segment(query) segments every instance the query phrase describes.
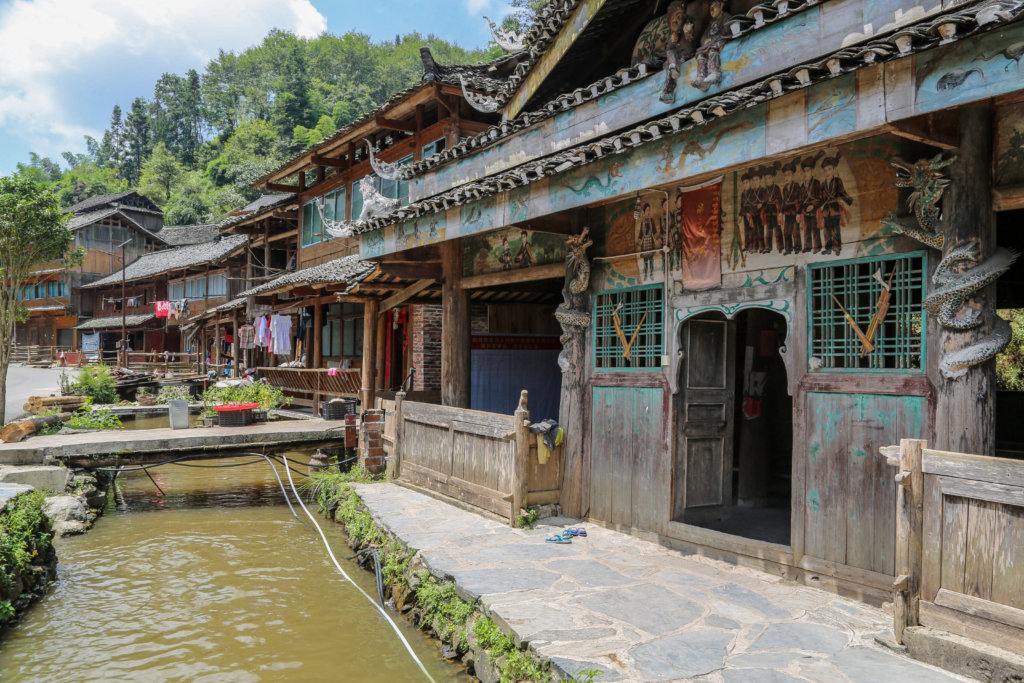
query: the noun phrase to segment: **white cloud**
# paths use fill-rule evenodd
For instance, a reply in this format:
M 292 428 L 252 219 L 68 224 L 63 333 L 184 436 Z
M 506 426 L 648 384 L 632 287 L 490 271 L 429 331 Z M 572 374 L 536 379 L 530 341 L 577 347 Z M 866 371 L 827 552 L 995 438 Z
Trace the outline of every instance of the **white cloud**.
M 147 90 L 123 93 L 124 82 L 154 83 L 161 72 L 182 73 L 191 67 L 201 70 L 219 49 L 240 50 L 261 40 L 270 28 L 279 28 L 312 37 L 326 30 L 326 20 L 309 0 L 16 0 L 0 12 L 0 128 L 8 135 L 16 131 L 20 137 L 30 139 L 40 153 L 52 153 L 71 147 L 80 150 L 83 133 L 97 134 L 96 129 L 83 124 L 82 96 L 105 95 L 107 111 L 116 102 L 152 94 Z
M 503 17 L 514 10 L 510 3 L 499 0 L 465 0 L 465 6 L 467 14 L 478 17 L 485 14 L 495 21 L 500 22 Z

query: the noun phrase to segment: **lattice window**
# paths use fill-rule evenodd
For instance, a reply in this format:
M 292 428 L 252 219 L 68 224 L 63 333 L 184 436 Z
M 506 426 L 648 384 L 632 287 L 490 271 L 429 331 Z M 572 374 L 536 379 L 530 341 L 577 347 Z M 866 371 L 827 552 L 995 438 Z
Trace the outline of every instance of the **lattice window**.
M 925 254 L 915 253 L 820 265 L 809 267 L 810 370 L 827 371 L 919 371 L 923 368 L 925 351 L 924 339 L 925 321 L 923 309 L 927 264 Z M 884 307 L 884 283 L 890 286 L 888 306 L 883 317 L 875 314 Z M 856 327 L 848 320 L 847 313 Z
M 609 370 L 620 369 L 639 370 L 660 368 L 663 349 L 663 289 L 659 286 L 599 294 L 595 301 L 594 327 L 595 368 Z

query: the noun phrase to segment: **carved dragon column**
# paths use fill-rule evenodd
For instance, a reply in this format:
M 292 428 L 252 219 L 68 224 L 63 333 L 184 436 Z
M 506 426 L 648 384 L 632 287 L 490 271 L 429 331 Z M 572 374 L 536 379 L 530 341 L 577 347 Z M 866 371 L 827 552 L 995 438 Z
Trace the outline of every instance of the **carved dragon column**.
M 948 265 L 948 272 L 936 273 L 931 295 L 948 289 L 952 295 L 948 304 L 955 321 L 977 320 L 980 324 L 961 330 L 940 315 L 937 348 L 942 357 L 940 368 L 944 377 L 938 389 L 934 448 L 968 453 L 995 455 L 995 400 L 996 376 L 993 358 L 1009 341 L 1009 325 L 995 314 L 995 279 L 1009 268 L 1013 255 L 996 247 L 996 219 L 991 207 L 992 113 L 985 104 L 962 108 L 959 115 L 960 143 L 958 159 L 949 169 L 950 183 L 943 206 L 943 265 Z M 960 303 L 959 312 L 953 313 L 955 303 Z
M 580 517 L 584 514 L 583 503 L 584 472 L 583 465 L 585 415 L 586 339 L 591 320 L 589 287 L 590 267 L 586 252 L 593 242 L 588 239 L 589 228 L 584 228 L 582 232 L 567 239 L 566 277 L 563 289 L 563 303 L 558 306 L 555 315 L 563 331 L 561 338 L 562 348 L 558 361 L 562 374 L 562 387 L 560 399 L 559 422 L 566 432 L 562 449 L 562 471 L 560 501 L 562 514 L 572 517 Z

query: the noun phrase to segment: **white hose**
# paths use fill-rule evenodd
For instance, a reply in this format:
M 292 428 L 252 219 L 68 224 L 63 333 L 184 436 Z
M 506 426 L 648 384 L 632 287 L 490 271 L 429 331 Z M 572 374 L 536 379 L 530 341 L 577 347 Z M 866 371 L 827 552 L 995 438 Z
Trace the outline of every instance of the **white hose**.
M 336 558 L 324 533 L 315 518 L 304 504 L 295 487 L 288 464 L 288 458 L 282 454 L 286 466 L 285 471 L 299 504 L 318 532 L 324 544 L 331 559 L 339 573 L 357 589 L 389 623 L 411 656 L 431 683 L 435 683 L 433 678 L 417 655 L 392 618 L 366 591 L 349 577 Z

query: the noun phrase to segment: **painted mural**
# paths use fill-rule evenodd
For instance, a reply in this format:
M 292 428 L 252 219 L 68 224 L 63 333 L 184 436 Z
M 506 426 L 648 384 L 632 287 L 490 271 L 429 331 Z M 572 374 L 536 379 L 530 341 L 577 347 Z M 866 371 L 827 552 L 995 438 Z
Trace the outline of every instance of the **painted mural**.
M 897 192 L 891 183 L 893 172 L 887 160 L 895 152 L 885 139 L 872 139 L 750 167 L 727 175 L 722 198 L 725 226 L 722 254 L 722 267 L 725 272 L 770 270 L 788 265 L 835 258 L 849 258 L 891 252 L 893 239 L 881 226 L 880 221 L 887 211 L 898 206 Z
M 531 231 L 513 227 L 486 234 L 471 235 L 463 240 L 464 254 L 464 275 L 469 276 L 525 268 L 565 261 L 565 236 L 555 234 Z
M 1024 58 L 1024 27 L 1018 25 L 983 35 L 976 40 L 957 42 L 946 50 L 926 52 L 918 58 L 917 87 L 915 106 L 918 113 L 939 110 L 970 101 L 1019 89 L 1021 76 L 1021 62 Z
M 395 239 L 397 250 L 407 249 L 443 241 L 445 237 L 446 214 L 442 213 L 422 216 L 412 221 L 397 225 Z
M 1024 183 L 1024 103 L 1020 103 L 1000 109 L 997 120 L 995 185 L 1001 187 Z

